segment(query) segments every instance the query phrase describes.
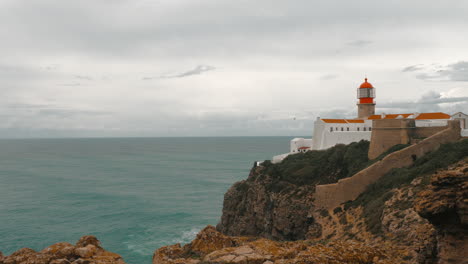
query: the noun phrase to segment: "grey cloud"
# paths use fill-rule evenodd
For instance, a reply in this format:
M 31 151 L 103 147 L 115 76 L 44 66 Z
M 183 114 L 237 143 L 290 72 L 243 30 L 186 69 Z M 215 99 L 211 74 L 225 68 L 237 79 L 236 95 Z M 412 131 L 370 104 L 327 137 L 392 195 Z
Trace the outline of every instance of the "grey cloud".
M 24 1 L 19 0 L 8 3 L 0 12 L 1 22 L 13 37 L 3 40 L 2 46 L 16 47 L 20 50 L 29 43 L 36 43 L 29 51 L 63 54 L 70 50 L 84 55 L 95 54 L 116 57 L 131 54 L 148 55 L 148 50 L 155 49 L 159 55 L 171 50 L 183 54 L 223 52 L 245 52 L 249 49 L 258 52 L 272 47 L 271 43 L 280 38 L 290 38 L 295 36 L 290 32 L 310 32 L 339 25 L 374 25 L 397 21 L 401 24 L 425 23 L 438 25 L 440 21 L 445 23 L 465 20 L 467 4 L 462 1 L 451 1 L 451 4 L 435 2 L 427 6 L 426 1 L 418 0 L 409 2 L 404 0 L 377 2 L 368 0 L 348 1 L 317 1 L 303 0 L 270 2 L 265 0 L 251 1 L 179 1 L 171 6 L 160 1 L 118 1 L 110 2 L 102 0 L 87 2 L 66 2 L 58 0 Z M 369 40 L 356 40 L 348 44 L 359 47 L 370 44 Z M 24 40 L 19 46 L 13 39 Z
M 331 109 L 323 110 L 319 111 L 317 116 L 321 117 L 322 118 L 355 118 L 356 116 L 356 114 L 353 107 L 353 109 L 333 108 L 335 109 Z
M 94 79 L 94 78 L 91 77 L 86 75 L 75 75 L 74 77 L 77 79 L 83 80 L 87 80 L 90 81 Z
M 387 111 L 412 112 L 428 112 L 445 111 L 449 113 L 453 112 L 454 106 L 458 104 L 457 109 L 463 105 L 468 106 L 468 97 L 442 97 L 441 94 L 434 91 L 430 91 L 425 94 L 421 96 L 421 98 L 415 101 L 396 101 L 384 103 L 379 103 L 377 106 L 379 109 Z
M 216 68 L 211 66 L 205 65 L 199 65 L 194 68 L 194 69 L 175 75 L 160 76 L 163 78 L 180 78 L 187 77 L 193 75 L 198 75 L 203 73 L 209 71 L 215 70 Z
M 42 68 L 48 71 L 51 71 L 58 70 L 60 66 L 61 65 L 56 64 L 53 64 L 45 66 Z
M 373 41 L 363 40 L 356 40 L 354 41 L 348 42 L 347 45 L 355 47 L 364 47 L 369 45 L 373 43 Z
M 461 61 L 456 63 L 448 65 L 448 69 L 444 71 L 444 70 L 439 73 L 444 76 L 447 76 L 450 80 L 455 81 L 461 81 L 465 82 L 468 81 L 468 61 Z
M 335 79 L 339 77 L 339 75 L 335 74 L 325 74 L 327 75 L 322 75 L 320 78 L 320 80 L 331 80 Z
M 411 72 L 421 70 L 425 68 L 421 65 L 423 64 L 417 64 L 419 65 L 414 65 L 408 66 L 403 69 L 402 68 L 402 72 Z
M 24 110 L 29 111 L 33 111 L 39 114 L 50 115 L 61 115 L 59 116 L 68 115 L 99 115 L 110 114 L 110 112 L 104 111 L 90 110 L 86 109 L 72 108 L 61 107 L 53 104 L 41 104 L 19 103 L 7 103 L 3 105 L 3 112 L 20 111 Z
M 178 78 L 182 78 L 187 77 L 194 75 L 199 75 L 205 72 L 212 71 L 216 69 L 217 68 L 212 66 L 206 65 L 199 65 L 194 68 L 194 69 L 184 72 L 177 74 L 162 75 L 158 77 L 143 77 L 142 80 L 164 79 Z
M 419 83 L 417 79 L 403 84 L 398 78 L 401 73 L 388 70 L 400 67 L 410 54 L 429 60 L 432 53 L 441 54 L 443 45 L 448 58 L 463 54 L 467 39 L 457 31 L 466 26 L 467 1 L 404 0 L 386 1 L 359 0 L 353 1 L 330 0 L 254 1 L 204 0 L 144 1 L 120 0 L 69 1 L 57 0 L 0 0 L 0 34 L 7 36 L 1 42 L 0 76 L 3 102 L 39 102 L 35 105 L 6 108 L 12 127 L 27 127 L 35 132 L 59 129 L 76 135 L 87 129 L 101 126 L 120 129 L 123 135 L 137 135 L 143 130 L 152 136 L 181 135 L 251 135 L 309 134 L 315 116 L 332 117 L 355 117 L 353 78 L 365 72 L 386 80 L 395 80 L 392 96 L 407 95 L 408 101 L 394 103 L 406 108 L 447 109 L 448 105 L 463 107 L 462 98 L 427 97 L 424 102 L 414 99 L 417 93 L 407 88 Z M 402 71 L 426 80 L 466 80 L 466 68 L 462 62 L 440 67 L 411 65 Z M 189 78 L 215 70 L 213 66 L 196 65 L 201 62 L 208 62 L 212 65 L 225 65 L 228 70 L 202 78 Z M 88 106 L 92 109 L 110 108 L 110 115 L 95 113 L 77 106 Z M 152 82 L 134 81 L 141 80 L 178 80 L 160 82 L 161 89 L 150 89 Z M 189 113 L 200 112 L 209 109 L 208 113 L 195 117 Z M 286 113 L 271 113 L 279 105 Z M 210 109 L 221 106 L 245 110 Z M 350 110 L 334 109 L 348 103 Z M 165 69 L 183 69 L 167 75 Z M 40 102 L 55 102 L 61 105 L 41 105 Z M 315 111 L 300 112 L 309 106 Z
M 81 83 L 65 83 L 63 84 L 59 84 L 62 86 L 67 86 L 72 87 L 81 86 Z
M 403 69 L 403 72 L 414 72 L 416 73 L 415 77 L 419 79 L 433 81 L 453 81 L 468 82 L 468 61 L 461 61 L 446 65 L 432 65 L 432 68 L 427 66 L 419 65 L 409 66 Z
M 47 116 L 53 116 L 62 118 L 66 118 L 76 116 L 84 116 L 82 115 L 89 116 L 106 115 L 110 114 L 109 112 L 99 111 L 84 110 L 76 109 L 58 109 L 50 108 L 48 109 L 40 109 L 37 113 L 38 115 Z

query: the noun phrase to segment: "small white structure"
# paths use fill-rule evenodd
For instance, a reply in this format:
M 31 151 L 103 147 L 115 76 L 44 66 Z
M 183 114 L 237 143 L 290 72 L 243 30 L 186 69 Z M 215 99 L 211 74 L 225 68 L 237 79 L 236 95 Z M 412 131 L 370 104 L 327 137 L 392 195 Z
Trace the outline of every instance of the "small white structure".
M 455 120 L 460 120 L 461 132 L 461 136 L 464 137 L 468 137 L 468 115 L 461 112 L 457 112 L 450 117 Z
M 297 153 L 301 152 L 303 153 L 311 149 L 313 140 L 311 139 L 298 138 L 294 138 L 294 139 L 290 141 L 290 153 Z

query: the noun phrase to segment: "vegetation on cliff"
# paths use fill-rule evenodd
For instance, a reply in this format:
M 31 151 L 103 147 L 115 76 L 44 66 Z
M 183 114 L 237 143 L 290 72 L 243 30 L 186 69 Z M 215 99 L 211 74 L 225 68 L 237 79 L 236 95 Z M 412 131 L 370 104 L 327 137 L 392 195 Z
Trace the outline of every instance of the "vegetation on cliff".
M 265 162 L 261 165 L 265 168 L 263 173 L 268 175 L 278 182 L 285 181 L 294 185 L 317 184 L 324 184 L 336 182 L 340 179 L 348 177 L 361 170 L 367 166 L 369 162 L 367 155 L 369 148 L 369 141 L 362 140 L 359 142 L 355 142 L 348 145 L 341 144 L 325 150 L 315 151 L 309 151 L 305 153 L 301 153 L 290 155 L 278 164 L 273 164 L 269 162 Z M 276 187 L 273 191 L 279 191 Z
M 465 158 L 468 154 L 468 140 L 462 140 L 457 142 L 445 144 L 435 151 L 416 159 L 413 165 L 407 168 L 402 168 L 394 169 L 379 179 L 375 183 L 368 186 L 365 192 L 360 195 L 356 200 L 348 203 L 346 207 L 353 207 L 362 206 L 364 210 L 364 216 L 369 230 L 374 234 L 382 234 L 381 220 L 385 202 L 393 196 L 392 189 L 400 187 L 409 184 L 417 177 L 422 177 L 422 184 L 418 186 L 420 190 L 429 183 L 430 176 L 438 170 L 446 168 L 450 165 Z M 412 202 L 405 204 L 400 204 L 402 210 L 413 206 Z

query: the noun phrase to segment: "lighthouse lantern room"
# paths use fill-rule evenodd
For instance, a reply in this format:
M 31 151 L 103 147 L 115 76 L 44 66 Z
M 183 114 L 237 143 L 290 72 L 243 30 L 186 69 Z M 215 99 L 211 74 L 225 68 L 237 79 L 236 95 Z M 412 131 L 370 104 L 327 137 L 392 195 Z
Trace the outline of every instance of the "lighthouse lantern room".
M 358 118 L 366 118 L 370 116 L 375 114 L 375 104 L 374 100 L 375 96 L 375 89 L 372 85 L 372 84 L 367 81 L 367 78 L 365 78 L 365 82 L 361 84 L 359 88 L 357 90 L 357 98 L 359 99 L 358 106 Z

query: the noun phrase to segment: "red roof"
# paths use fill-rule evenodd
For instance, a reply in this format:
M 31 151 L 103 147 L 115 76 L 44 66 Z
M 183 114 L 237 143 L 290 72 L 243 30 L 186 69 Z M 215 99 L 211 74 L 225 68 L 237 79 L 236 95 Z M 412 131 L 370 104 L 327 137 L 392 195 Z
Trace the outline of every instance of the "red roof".
M 346 119 L 321 119 L 323 122 L 328 123 L 348 123 L 344 120 Z
M 367 78 L 365 78 L 365 82 L 361 84 L 359 88 L 374 88 L 371 83 L 367 82 Z
M 364 120 L 352 119 L 321 119 L 323 122 L 328 123 L 344 123 L 342 124 L 351 123 L 364 123 Z
M 394 119 L 398 117 L 398 116 L 402 116 L 403 118 L 407 118 L 411 115 L 413 114 L 388 114 L 386 115 L 385 115 L 384 119 Z M 373 115 L 369 117 L 367 118 L 369 119 L 382 119 L 382 115 Z
M 438 112 L 434 113 L 422 113 L 418 115 L 414 119 L 418 120 L 437 119 L 450 119 L 450 115 L 444 113 Z M 395 119 L 399 116 L 402 116 L 403 118 L 407 118 L 412 115 L 415 115 L 413 114 L 387 114 L 383 119 Z M 373 115 L 367 118 L 371 120 L 378 119 L 382 119 L 382 116 L 383 115 Z
M 364 120 L 349 119 L 345 120 L 349 123 L 364 123 Z
M 301 147 L 297 149 L 300 149 L 298 150 L 310 149 L 310 147 Z
M 449 119 L 452 117 L 449 115 L 444 113 L 438 112 L 434 113 L 423 113 L 419 114 L 416 118 L 417 120 L 432 119 Z

